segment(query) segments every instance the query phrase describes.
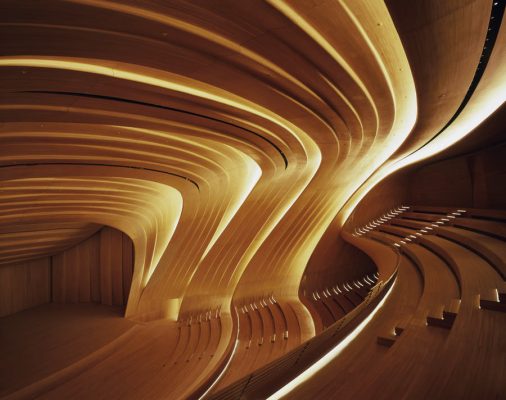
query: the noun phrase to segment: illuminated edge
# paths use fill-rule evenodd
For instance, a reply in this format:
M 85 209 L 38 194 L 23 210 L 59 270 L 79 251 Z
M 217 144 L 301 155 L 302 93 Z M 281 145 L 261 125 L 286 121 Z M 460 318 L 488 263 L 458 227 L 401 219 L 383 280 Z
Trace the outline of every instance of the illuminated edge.
M 291 381 L 269 397 L 267 400 L 275 400 L 280 399 L 288 394 L 300 385 L 309 379 L 318 372 L 318 371 L 326 366 L 335 358 L 354 340 L 370 321 L 383 305 L 391 293 L 397 281 L 396 278 L 394 282 L 383 298 L 369 315 L 351 332 L 336 346 L 321 358 Z
M 221 379 L 222 377 L 228 369 L 229 366 L 234 357 L 239 341 L 238 336 L 239 338 L 239 324 L 238 326 L 237 332 L 236 334 L 235 343 L 229 358 L 227 362 L 218 376 L 214 381 L 207 389 L 203 394 L 198 397 L 198 400 L 201 400 L 205 398 L 215 386 Z M 236 316 L 237 314 L 237 309 L 236 311 Z

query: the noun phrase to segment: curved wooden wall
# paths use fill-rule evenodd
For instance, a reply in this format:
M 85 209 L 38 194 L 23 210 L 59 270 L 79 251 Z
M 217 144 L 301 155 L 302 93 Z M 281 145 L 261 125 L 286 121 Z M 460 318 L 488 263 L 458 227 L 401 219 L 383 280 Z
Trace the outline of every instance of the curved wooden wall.
M 218 0 L 214 1 L 60 0 L 5 0 L 0 3 L 0 277 L 7 290 L 0 294 L 0 310 L 6 338 L 13 349 L 23 348 L 14 331 L 33 323 L 33 337 L 19 339 L 56 345 L 46 339 L 52 328 L 75 347 L 56 346 L 53 362 L 36 367 L 19 363 L 19 376 L 0 393 L 4 398 L 187 398 L 231 393 L 233 385 L 302 350 L 313 336 L 319 350 L 302 358 L 307 366 L 336 343 L 341 326 L 359 326 L 358 314 L 372 304 L 371 292 L 380 300 L 392 286 L 381 335 L 389 344 L 388 330 L 421 320 L 421 305 L 459 297 L 451 283 L 447 293 L 427 291 L 426 281 L 436 279 L 424 260 L 436 259 L 419 247 L 399 257 L 393 236 L 415 226 L 395 227 L 375 238 L 352 236 L 360 226 L 410 199 L 413 175 L 425 191 L 424 176 L 433 184 L 429 166 L 414 175 L 394 172 L 446 150 L 496 110 L 506 100 L 506 34 L 502 23 L 503 0 L 432 0 L 411 4 L 403 0 L 375 1 Z M 476 157 L 472 169 L 474 198 L 482 196 L 482 178 L 502 164 L 499 157 L 495 164 Z M 96 333 L 96 340 L 83 338 L 73 327 L 82 323 L 83 332 L 99 328 L 102 320 L 115 334 Z M 499 204 L 480 198 L 475 207 L 484 208 Z M 452 200 L 438 202 L 439 191 L 429 205 L 454 205 Z M 51 328 L 48 322 L 61 313 L 61 323 Z M 5 353 L 6 364 L 16 361 L 15 352 Z M 486 259 L 501 257 L 485 246 Z M 413 315 L 412 320 L 398 320 L 397 315 Z M 124 319 L 116 306 L 125 306 Z M 459 282 L 462 302 L 465 285 Z

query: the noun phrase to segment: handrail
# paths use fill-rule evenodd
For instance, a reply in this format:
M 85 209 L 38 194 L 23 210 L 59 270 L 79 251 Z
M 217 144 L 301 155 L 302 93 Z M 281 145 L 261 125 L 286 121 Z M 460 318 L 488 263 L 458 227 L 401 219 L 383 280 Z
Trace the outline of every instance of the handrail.
M 234 355 L 237 346 L 239 333 L 238 320 L 239 318 L 236 307 L 232 307 L 234 317 L 237 321 L 237 323 L 232 322 L 232 329 L 231 336 L 232 340 L 230 340 L 220 360 L 217 364 L 212 373 L 206 378 L 205 382 L 196 389 L 187 399 L 199 399 L 206 398 L 207 395 L 218 382 L 221 377 L 226 370 Z
M 283 386 L 327 353 L 338 344 L 363 320 L 369 315 L 371 311 L 382 299 L 395 280 L 397 273 L 395 272 L 386 282 L 380 281 L 373 287 L 366 298 L 358 306 L 321 333 L 281 357 L 266 365 L 208 397 L 213 400 L 224 399 L 238 399 L 245 394 L 254 392 L 256 396 L 267 396 Z

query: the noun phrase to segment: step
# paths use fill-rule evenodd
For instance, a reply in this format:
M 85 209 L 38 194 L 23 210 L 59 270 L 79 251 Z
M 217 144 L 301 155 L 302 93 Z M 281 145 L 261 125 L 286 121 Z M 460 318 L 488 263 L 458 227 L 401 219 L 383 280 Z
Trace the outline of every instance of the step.
M 499 301 L 502 303 L 506 303 L 506 282 L 502 282 L 499 286 L 498 284 L 498 291 Z
M 449 304 L 445 307 L 441 306 L 437 307 L 436 311 L 432 313 L 427 316 L 427 325 L 430 326 L 443 328 L 447 329 L 451 329 L 456 318 L 460 307 L 460 299 L 452 299 Z
M 454 321 L 457 315 L 460 308 L 461 300 L 459 299 L 452 299 L 445 309 L 443 311 L 443 319 L 449 319 L 453 321 Z
M 449 319 L 432 317 L 428 316 L 427 319 L 427 323 L 429 326 L 442 328 L 449 329 L 453 326 L 454 319 Z
M 389 347 L 393 346 L 394 343 L 395 345 L 396 337 L 397 336 L 390 335 L 388 336 L 378 336 L 377 339 L 377 343 L 380 345 L 387 347 Z
M 397 337 L 401 336 L 401 335 L 405 329 L 404 327 L 396 326 L 394 329 L 395 334 Z
M 501 302 L 480 299 L 480 308 L 492 311 L 506 312 L 506 304 Z
M 480 308 L 493 311 L 506 312 L 506 294 L 502 292 L 503 288 L 498 289 L 491 289 L 485 292 L 480 295 Z M 501 292 L 498 291 L 501 290 Z

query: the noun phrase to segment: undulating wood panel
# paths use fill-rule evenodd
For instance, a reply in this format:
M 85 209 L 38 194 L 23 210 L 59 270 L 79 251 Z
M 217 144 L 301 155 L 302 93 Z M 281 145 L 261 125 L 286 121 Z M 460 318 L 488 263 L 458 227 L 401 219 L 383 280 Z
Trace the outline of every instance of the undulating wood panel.
M 504 320 L 505 237 L 504 130 L 506 119 L 506 30 L 502 24 L 506 0 L 337 1 L 260 0 L 2 0 L 0 8 L 0 328 L 11 348 L 2 353 L 0 395 L 7 399 L 271 398 L 425 398 L 500 397 Z M 40 344 L 45 361 L 38 365 L 26 358 Z M 481 354 L 469 338 L 478 336 Z

